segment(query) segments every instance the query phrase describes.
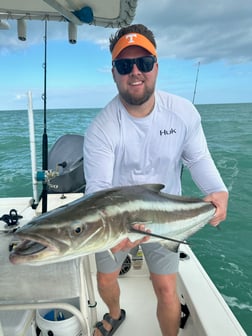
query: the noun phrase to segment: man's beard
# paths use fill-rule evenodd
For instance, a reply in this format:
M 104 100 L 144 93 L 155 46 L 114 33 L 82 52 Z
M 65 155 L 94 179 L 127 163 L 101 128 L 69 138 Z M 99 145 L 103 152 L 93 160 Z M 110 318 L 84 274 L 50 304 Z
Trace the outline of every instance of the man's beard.
M 143 94 L 144 95 L 138 96 L 136 96 L 132 95 L 125 91 L 126 92 L 120 92 L 120 95 L 123 100 L 128 104 L 131 105 L 135 105 L 139 106 L 143 104 L 148 101 L 151 96 L 153 95 L 154 91 L 154 87 L 150 88 L 147 88 Z

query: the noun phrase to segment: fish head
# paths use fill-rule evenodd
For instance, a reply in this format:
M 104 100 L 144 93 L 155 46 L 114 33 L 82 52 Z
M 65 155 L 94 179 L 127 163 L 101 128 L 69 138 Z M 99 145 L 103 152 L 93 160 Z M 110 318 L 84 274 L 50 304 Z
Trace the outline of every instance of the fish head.
M 104 233 L 104 227 L 99 220 L 91 223 L 82 219 L 74 220 L 67 220 L 62 216 L 59 221 L 53 222 L 53 218 L 41 215 L 15 232 L 15 238 L 17 238 L 17 242 L 10 254 L 9 259 L 14 264 L 29 264 L 40 265 L 64 261 L 72 259 L 95 252 L 103 247 L 106 240 L 106 233 Z

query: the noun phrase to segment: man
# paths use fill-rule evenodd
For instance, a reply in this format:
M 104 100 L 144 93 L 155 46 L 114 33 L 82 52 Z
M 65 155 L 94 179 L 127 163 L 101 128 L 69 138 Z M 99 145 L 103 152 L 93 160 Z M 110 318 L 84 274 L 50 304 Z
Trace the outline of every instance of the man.
M 228 192 L 219 174 L 209 153 L 198 112 L 190 102 L 182 98 L 163 92 L 155 91 L 155 87 L 158 71 L 156 44 L 153 33 L 144 26 L 137 24 L 119 30 L 115 35 L 110 38 L 110 50 L 112 54 L 112 74 L 119 93 L 101 112 L 92 123 L 87 132 L 84 145 L 84 170 L 87 183 L 86 192 L 89 193 L 115 186 L 149 183 L 160 183 L 165 185 L 164 191 L 171 194 L 181 194 L 181 173 L 182 161 L 189 169 L 193 179 L 198 186 L 206 195 L 205 200 L 213 202 L 216 207 L 216 215 L 210 224 L 215 225 L 226 218 L 226 213 L 228 198 Z M 157 297 L 157 314 L 162 336 L 174 336 L 178 334 L 180 319 L 180 305 L 176 291 L 176 274 L 178 270 L 178 254 L 171 252 L 164 248 L 158 243 L 146 243 L 142 247 L 149 269 L 154 290 Z M 98 287 L 100 295 L 108 307 L 109 313 L 105 314 L 103 321 L 97 323 L 94 336 L 112 335 L 125 318 L 125 311 L 121 309 L 119 300 L 120 292 L 117 277 L 128 250 L 140 243 L 148 241 L 146 237 L 132 244 L 127 238 L 111 251 L 116 254 L 115 260 L 106 252 L 96 254 Z M 140 226 L 140 230 L 144 230 L 144 226 Z

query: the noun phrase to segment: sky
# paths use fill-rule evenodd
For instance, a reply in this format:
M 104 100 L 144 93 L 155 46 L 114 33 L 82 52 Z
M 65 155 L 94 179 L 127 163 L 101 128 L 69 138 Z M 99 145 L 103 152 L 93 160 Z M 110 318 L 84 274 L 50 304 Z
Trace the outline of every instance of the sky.
M 192 101 L 198 72 L 195 99 L 195 104 L 207 104 L 252 102 L 252 0 L 246 0 L 204 0 L 138 0 L 138 5 L 133 23 L 142 23 L 152 30 L 156 38 L 157 46 L 159 69 L 157 89 L 164 90 L 184 97 Z M 104 106 L 118 93 L 111 74 L 111 58 L 108 41 L 110 36 L 118 29 L 104 28 L 87 25 L 83 25 L 78 28 L 78 41 L 75 45 L 68 43 L 67 23 L 48 22 L 47 63 L 47 108 L 100 108 Z M 0 30 L 0 110 L 22 110 L 27 108 L 27 92 L 32 91 L 34 109 L 43 109 L 44 75 L 44 22 L 31 21 L 27 22 L 27 39 L 24 43 L 18 40 L 16 22 L 10 19 L 11 30 Z

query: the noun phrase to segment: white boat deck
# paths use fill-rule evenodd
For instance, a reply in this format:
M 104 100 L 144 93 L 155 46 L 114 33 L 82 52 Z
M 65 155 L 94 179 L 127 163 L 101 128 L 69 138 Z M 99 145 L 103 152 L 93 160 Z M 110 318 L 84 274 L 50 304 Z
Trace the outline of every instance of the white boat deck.
M 152 289 L 151 281 L 149 279 L 145 270 L 131 271 L 119 279 L 121 291 L 121 307 L 126 310 L 126 318 L 117 333 L 118 336 L 129 336 L 129 334 L 136 335 L 153 335 L 157 336 L 161 335 L 156 317 L 156 298 Z M 103 302 L 98 299 L 99 297 L 95 289 L 95 296 L 98 300 L 97 311 L 98 320 L 101 320 L 103 316 L 107 311 L 107 309 Z
M 41 266 L 33 266 L 11 265 L 8 260 L 8 245 L 11 237 L 0 234 L 1 243 L 0 248 L 0 265 L 1 269 L 0 286 L 0 320 L 4 332 L 6 321 L 4 315 L 6 310 L 53 308 L 67 308 L 81 320 L 85 336 L 92 336 L 92 326 L 97 319 L 101 320 L 103 315 L 107 310 L 104 304 L 100 300 L 96 290 L 96 283 L 94 257 L 82 258 L 67 262 Z M 188 246 L 182 246 L 183 251 L 190 257 L 180 262 L 178 290 L 181 300 L 187 304 L 190 314 L 184 329 L 180 331 L 179 336 L 221 336 L 226 335 L 239 336 L 246 335 L 222 297 Z M 157 336 L 161 335 L 156 318 L 156 298 L 154 294 L 146 265 L 144 262 L 140 271 L 133 268 L 119 279 L 121 290 L 121 305 L 126 311 L 126 320 L 117 331 L 116 336 L 137 335 Z M 21 221 L 23 225 L 36 214 L 29 206 L 29 198 L 0 199 L 0 217 L 14 207 L 24 217 Z M 49 208 L 54 208 L 81 196 L 80 194 L 68 195 L 66 199 L 61 199 L 59 195 L 49 195 Z M 68 303 L 75 297 L 80 297 L 79 307 L 73 309 Z M 91 302 L 97 301 L 96 309 L 87 307 L 87 300 L 91 298 Z M 94 289 L 94 297 L 90 296 L 90 284 Z M 85 323 L 91 326 L 89 331 L 86 330 Z M 13 334 L 6 334 L 6 336 L 16 336 Z M 28 333 L 23 336 L 34 336 Z M 89 267 L 91 263 L 91 274 Z

